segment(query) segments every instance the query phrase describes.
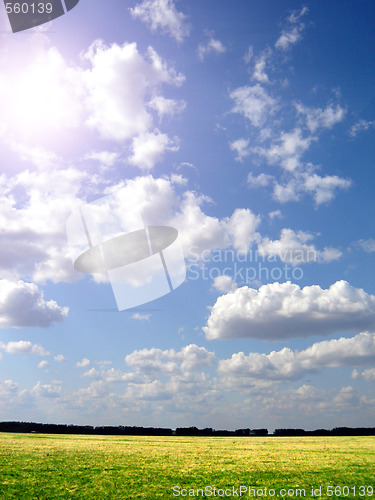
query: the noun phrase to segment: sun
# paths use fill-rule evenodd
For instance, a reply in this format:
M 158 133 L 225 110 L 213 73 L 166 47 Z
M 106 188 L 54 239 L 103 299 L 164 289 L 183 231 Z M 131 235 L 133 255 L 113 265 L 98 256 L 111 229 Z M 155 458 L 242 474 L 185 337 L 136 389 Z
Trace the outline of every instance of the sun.
M 67 129 L 71 129 L 80 125 L 82 113 L 81 84 L 81 73 L 77 68 L 69 67 L 60 53 L 55 47 L 39 47 L 39 50 L 31 50 L 28 57 L 26 53 L 20 54 L 16 52 L 6 70 L 0 75 L 0 109 L 3 125 L 8 137 L 15 141 L 30 143 L 45 143 L 53 139 L 56 134 L 65 133 Z

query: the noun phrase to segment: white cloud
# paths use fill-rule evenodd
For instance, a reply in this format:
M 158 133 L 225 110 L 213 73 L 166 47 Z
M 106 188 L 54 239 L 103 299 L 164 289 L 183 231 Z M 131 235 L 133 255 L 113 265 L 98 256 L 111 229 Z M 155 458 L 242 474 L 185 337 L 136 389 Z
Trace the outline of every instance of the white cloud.
M 211 36 L 207 42 L 208 43 L 200 44 L 198 47 L 198 55 L 200 60 L 203 61 L 207 54 L 212 53 L 210 52 L 220 53 L 224 53 L 226 52 L 226 48 L 221 41 L 217 40 L 212 37 Z
M 168 34 L 178 42 L 182 42 L 184 38 L 188 36 L 191 28 L 186 23 L 186 16 L 177 10 L 173 0 L 145 0 L 129 10 L 134 18 L 138 18 L 143 22 L 149 25 L 152 31 L 159 29 L 164 33 Z
M 256 147 L 252 150 L 259 155 L 265 157 L 270 164 L 279 164 L 287 171 L 292 172 L 295 170 L 301 165 L 300 160 L 305 151 L 309 148 L 314 138 L 310 136 L 306 137 L 303 137 L 301 128 L 296 128 L 290 132 L 281 132 L 280 137 L 274 141 L 269 148 L 261 147 Z
M 375 126 L 375 121 L 369 121 L 362 119 L 353 124 L 350 130 L 349 131 L 349 135 L 353 136 L 351 137 L 355 137 L 357 136 L 359 132 L 368 130 L 370 128 Z
M 95 160 L 97 161 L 102 165 L 106 167 L 110 167 L 114 165 L 117 160 L 118 160 L 120 155 L 116 152 L 104 151 L 93 151 L 85 155 L 84 159 Z
M 132 144 L 132 154 L 128 160 L 131 164 L 135 165 L 145 170 L 152 169 L 156 163 L 160 162 L 163 156 L 166 151 L 177 151 L 179 148 L 177 137 L 173 140 L 169 138 L 167 134 L 161 133 L 158 129 L 151 133 L 148 132 L 140 135 L 134 138 Z
M 254 242 L 259 240 L 260 236 L 258 232 L 256 231 L 261 221 L 261 217 L 259 215 L 255 215 L 250 209 L 241 209 L 237 208 L 233 213 L 231 217 L 224 220 L 224 227 L 231 239 L 232 246 L 240 252 L 246 253 L 250 247 Z
M 208 339 L 233 338 L 243 337 L 270 340 L 286 338 L 328 335 L 338 331 L 353 331 L 372 328 L 375 324 L 375 296 L 368 294 L 362 290 L 352 287 L 345 281 L 338 281 L 326 289 L 322 289 L 319 285 L 307 286 L 301 289 L 298 285 L 289 282 L 283 283 L 274 283 L 261 286 L 259 290 L 243 287 L 218 298 L 211 310 L 207 325 L 203 329 Z
M 300 103 L 296 103 L 296 109 L 299 115 L 304 115 L 306 120 L 306 124 L 311 133 L 315 133 L 319 128 L 323 128 L 330 129 L 336 124 L 340 122 L 344 119 L 346 113 L 345 109 L 338 105 L 337 104 L 335 108 L 332 104 L 327 105 L 325 109 L 319 108 L 313 108 L 304 106 Z
M 55 356 L 54 355 L 54 360 L 57 362 L 61 362 L 65 361 L 65 359 L 64 355 L 60 354 L 59 354 Z
M 288 50 L 289 49 L 291 45 L 293 45 L 298 42 L 302 38 L 301 31 L 299 28 L 294 26 L 288 30 L 284 30 L 278 39 L 275 44 L 275 47 L 278 49 Z
M 273 198 L 281 203 L 292 201 L 298 201 L 301 195 L 307 193 L 312 195 L 317 206 L 321 204 L 330 202 L 335 196 L 337 189 L 348 189 L 352 184 L 351 179 L 346 179 L 336 176 L 321 176 L 315 173 L 313 166 L 308 165 L 305 171 L 297 171 L 292 173 L 293 177 L 289 181 L 284 184 L 274 182 Z
M 375 368 L 369 368 L 361 372 L 359 372 L 355 369 L 352 373 L 352 377 L 353 379 L 357 379 L 361 378 L 365 380 L 366 381 L 371 381 L 375 380 Z
M 124 213 L 130 208 L 137 206 L 149 223 L 158 225 L 163 224 L 175 227 L 179 233 L 179 239 L 186 257 L 198 254 L 205 250 L 210 250 L 230 245 L 231 237 L 228 231 L 236 232 L 236 221 L 231 222 L 231 218 L 220 219 L 206 214 L 202 209 L 202 205 L 212 203 L 209 198 L 191 191 L 184 192 L 182 196 L 178 195 L 171 181 L 164 178 L 155 179 L 150 175 L 133 179 L 120 184 L 117 188 L 121 188 L 121 201 Z M 238 218 L 238 223 L 242 222 Z
M 85 368 L 89 366 L 90 364 L 90 360 L 87 358 L 83 358 L 81 361 L 76 363 L 76 366 L 80 368 Z
M 19 390 L 19 384 L 16 382 L 12 380 L 5 380 L 4 382 L 0 382 L 0 399 L 5 399 L 11 396 L 13 396 L 17 394 Z
M 180 174 L 171 174 L 170 179 L 171 183 L 174 184 L 181 185 L 185 185 L 188 183 L 188 179 L 182 175 Z
M 55 385 L 47 384 L 43 385 L 39 380 L 32 390 L 31 393 L 36 395 L 38 397 L 57 398 L 61 396 L 62 394 L 62 387 L 59 385 Z
M 371 238 L 370 239 L 364 240 L 363 239 L 358 241 L 358 245 L 365 251 L 369 253 L 374 252 L 375 252 L 375 240 Z
M 15 282 L 4 279 L 0 281 L 0 328 L 15 328 L 31 326 L 43 327 L 47 327 L 56 322 L 62 322 L 67 315 L 69 307 L 60 307 L 54 300 L 45 301 L 43 293 L 35 284 L 22 281 Z
M 81 275 L 73 269 L 66 236 L 66 221 L 71 212 L 77 209 L 89 194 L 91 198 L 98 189 L 102 191 L 103 187 L 99 178 L 77 168 L 67 167 L 48 171 L 24 171 L 14 177 L 0 177 L 0 228 L 2 235 L 3 244 L 0 250 L 0 270 L 3 275 L 13 279 L 31 276 L 33 281 L 42 283 L 48 279 L 56 282 L 77 280 Z M 125 214 L 136 205 L 156 224 L 168 224 L 179 229 L 181 241 L 187 256 L 195 244 L 200 251 L 230 245 L 230 236 L 227 231 L 228 226 L 235 232 L 235 223 L 227 224 L 227 219 L 220 220 L 215 217 L 207 215 L 202 209 L 202 205 L 211 202 L 207 197 L 188 191 L 181 197 L 175 190 L 186 182 L 181 176 L 174 175 L 169 179 L 156 179 L 151 176 L 145 176 L 122 182 L 117 185 L 104 188 L 104 194 L 119 189 L 123 195 L 121 201 Z M 22 204 L 18 203 L 19 192 L 22 197 Z
M 156 110 L 159 116 L 160 120 L 164 118 L 164 116 L 173 116 L 174 114 L 181 113 L 186 107 L 186 102 L 182 100 L 176 101 L 178 100 L 164 98 L 163 96 L 159 95 L 153 97 L 148 104 L 152 109 Z
M 128 372 L 123 372 L 120 370 L 115 370 L 114 368 L 97 370 L 96 368 L 92 368 L 83 374 L 83 377 L 90 378 L 102 381 L 107 383 L 120 382 L 128 382 L 133 381 L 136 377 L 134 373 Z
M 328 262 L 339 259 L 342 255 L 340 251 L 334 248 L 326 247 L 321 251 L 316 249 L 314 245 L 307 243 L 315 237 L 311 234 L 303 231 L 296 232 L 291 229 L 284 228 L 281 232 L 279 240 L 271 240 L 265 236 L 258 245 L 258 252 L 261 256 L 270 257 L 276 256 L 284 262 L 290 263 L 293 265 L 298 265 L 303 263 L 318 262 Z
M 11 177 L 3 176 L 0 180 L 0 228 L 3 244 L 0 250 L 0 267 L 2 276 L 11 279 L 26 278 L 41 283 L 47 280 L 58 281 L 72 281 L 80 276 L 74 269 L 70 258 L 65 229 L 66 220 L 72 210 L 76 209 L 82 203 L 79 198 L 89 192 L 88 183 L 95 183 L 96 177 L 88 172 L 62 164 L 60 168 L 33 171 L 25 170 Z
M 227 275 L 220 275 L 222 276 L 218 276 L 214 279 L 213 286 L 215 289 L 221 292 L 225 292 L 226 293 L 235 290 L 237 287 L 237 285 L 233 278 Z
M 156 348 L 137 350 L 125 357 L 125 362 L 136 370 L 148 373 L 157 372 L 157 373 L 170 374 L 184 373 L 197 370 L 201 370 L 210 366 L 214 363 L 215 357 L 214 353 L 206 350 L 204 347 L 200 347 L 194 344 L 191 344 L 176 352 L 174 349 L 164 350 Z
M 350 179 L 346 179 L 336 176 L 326 176 L 322 177 L 316 174 L 307 174 L 303 175 L 304 180 L 303 185 L 304 190 L 313 194 L 314 199 L 317 205 L 328 202 L 332 200 L 335 194 L 335 189 L 347 189 L 351 186 L 352 182 Z
M 45 349 L 41 345 L 33 344 L 29 341 L 11 341 L 7 343 L 0 342 L 0 350 L 4 351 L 4 352 L 12 354 L 23 353 L 36 355 L 41 356 L 48 356 L 50 353 Z
M 280 210 L 276 210 L 274 211 L 270 211 L 268 215 L 271 220 L 273 220 L 275 218 L 279 218 L 279 219 L 283 218 L 282 212 Z
M 150 319 L 151 315 L 152 314 L 146 314 L 134 313 L 131 317 L 131 318 L 142 321 L 148 321 Z
M 305 5 L 300 11 L 296 10 L 295 10 L 291 13 L 287 19 L 288 22 L 292 24 L 294 24 L 298 22 L 302 17 L 308 13 L 308 9 Z
M 277 101 L 266 93 L 265 89 L 258 84 L 255 85 L 239 87 L 230 93 L 230 98 L 236 103 L 232 109 L 232 112 L 241 114 L 250 121 L 254 127 L 261 127 L 264 123 L 267 117 L 273 113 L 277 106 Z
M 168 66 L 153 49 L 149 46 L 146 59 L 139 53 L 135 43 L 126 43 L 121 46 L 113 43 L 109 48 L 100 41 L 96 41 L 89 49 L 84 56 L 91 64 L 93 68 L 83 71 L 83 77 L 87 90 L 86 105 L 89 112 L 87 123 L 90 127 L 96 130 L 105 138 L 123 141 L 138 135 L 146 134 L 152 127 L 152 117 L 146 108 L 145 101 L 147 96 L 156 92 L 162 84 L 178 86 L 183 83 L 184 77 Z
M 269 79 L 268 76 L 265 71 L 267 63 L 272 53 L 273 52 L 270 49 L 263 51 L 260 56 L 259 55 L 255 61 L 252 79 L 257 81 L 261 83 L 269 83 Z
M 269 185 L 274 179 L 274 177 L 270 175 L 262 173 L 256 176 L 253 175 L 250 171 L 247 178 L 247 182 L 249 186 L 249 187 L 254 188 L 261 187 L 265 187 Z
M 203 251 L 223 247 L 229 244 L 228 240 L 222 229 L 220 220 L 215 217 L 207 215 L 201 210 L 201 205 L 205 202 L 210 202 L 209 198 L 198 195 L 188 190 L 184 195 L 183 199 L 180 204 L 180 212 L 171 220 L 171 225 L 179 229 L 179 235 L 184 251 L 186 257 L 193 253 L 198 255 Z
M 250 154 L 249 144 L 249 140 L 247 139 L 241 138 L 231 142 L 229 145 L 231 150 L 236 152 L 236 161 L 241 161 Z
M 45 360 L 41 361 L 38 365 L 37 364 L 38 368 L 43 369 L 47 369 L 49 367 L 49 363 Z
M 24 144 L 13 141 L 9 143 L 10 149 L 18 154 L 21 160 L 28 162 L 36 166 L 41 169 L 52 169 L 57 167 L 61 165 L 63 161 L 61 157 L 49 150 L 38 146 L 27 146 Z
M 264 380 L 294 380 L 299 379 L 313 372 L 321 372 L 325 367 L 358 366 L 372 364 L 375 359 L 375 333 L 363 332 L 351 338 L 342 338 L 314 343 L 313 345 L 302 351 L 294 351 L 289 348 L 285 347 L 279 351 L 273 351 L 269 354 L 250 353 L 246 355 L 242 352 L 233 354 L 231 359 L 219 360 L 218 371 L 223 377 L 256 378 Z
M 307 14 L 308 10 L 305 6 L 299 11 L 294 11 L 287 19 L 289 26 L 283 30 L 280 36 L 275 44 L 276 49 L 280 49 L 285 51 L 289 49 L 293 45 L 302 39 L 302 33 L 305 27 L 303 23 L 299 22 L 302 17 Z
M 285 203 L 291 201 L 298 201 L 300 196 L 300 192 L 302 191 L 300 181 L 299 183 L 296 179 L 292 179 L 283 185 L 276 182 L 274 184 L 273 194 L 273 198 L 277 201 L 281 203 Z
M 248 64 L 252 58 L 254 53 L 253 48 L 252 46 L 249 46 L 247 51 L 244 57 L 244 60 L 246 64 Z

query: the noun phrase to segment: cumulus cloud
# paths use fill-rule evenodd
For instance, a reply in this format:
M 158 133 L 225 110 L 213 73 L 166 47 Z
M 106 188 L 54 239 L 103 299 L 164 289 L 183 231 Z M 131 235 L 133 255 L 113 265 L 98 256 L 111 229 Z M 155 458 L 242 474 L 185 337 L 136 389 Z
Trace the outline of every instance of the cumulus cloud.
M 7 353 L 13 354 L 22 353 L 31 354 L 39 356 L 49 356 L 49 352 L 41 346 L 36 344 L 33 344 L 29 341 L 11 341 L 7 343 L 0 342 L 0 350 Z
M 273 198 L 280 203 L 285 203 L 291 201 L 298 201 L 303 194 L 311 194 L 317 206 L 330 202 L 334 197 L 338 189 L 346 190 L 352 185 L 352 181 L 338 176 L 321 176 L 315 173 L 313 168 L 310 164 L 305 171 L 299 171 L 293 172 L 291 179 L 284 184 L 274 181 Z
M 132 154 L 129 158 L 129 162 L 134 165 L 146 170 L 152 169 L 156 163 L 160 161 L 166 151 L 177 151 L 179 148 L 178 141 L 176 138 L 173 140 L 169 138 L 167 134 L 161 133 L 157 128 L 154 132 L 142 134 L 134 138 L 132 144 Z
M 303 178 L 303 182 L 302 186 L 304 191 L 312 193 L 315 201 L 317 205 L 331 201 L 333 198 L 337 189 L 347 189 L 351 186 L 352 182 L 350 179 L 346 179 L 336 176 L 325 176 L 323 177 L 316 174 L 306 174 L 302 176 Z
M 311 133 L 315 133 L 319 128 L 323 128 L 330 129 L 336 124 L 340 122 L 344 119 L 346 113 L 345 109 L 338 105 L 337 104 L 335 108 L 332 104 L 327 105 L 325 109 L 317 108 L 313 108 L 304 106 L 300 103 L 296 103 L 296 109 L 299 114 L 305 116 L 306 124 Z
M 268 215 L 271 220 L 272 220 L 276 218 L 280 218 L 279 219 L 283 218 L 282 212 L 279 210 L 275 210 L 270 212 L 269 213 Z
M 36 327 L 47 327 L 56 322 L 62 322 L 67 315 L 69 307 L 60 307 L 54 300 L 46 301 L 42 291 L 35 284 L 22 281 L 15 282 L 4 279 L 0 281 L 0 328 L 15 328 L 31 326 Z
M 143 22 L 149 25 L 152 31 L 155 31 L 159 29 L 164 33 L 168 34 L 178 42 L 182 42 L 189 34 L 190 28 L 186 21 L 186 16 L 181 12 L 177 11 L 173 0 L 144 0 L 143 2 L 130 9 L 131 14 L 134 18 L 138 18 Z
M 168 99 L 160 95 L 153 97 L 148 104 L 148 105 L 158 113 L 160 120 L 164 118 L 164 116 L 172 116 L 175 114 L 180 113 L 184 110 L 186 106 L 186 102 L 182 100 L 177 101 L 173 99 Z
M 39 380 L 32 390 L 31 393 L 38 397 L 55 398 L 59 398 L 62 394 L 62 388 L 60 385 L 44 384 L 42 384 Z
M 170 179 L 153 177 L 149 175 L 142 176 L 105 187 L 104 180 L 78 168 L 68 167 L 48 171 L 24 171 L 13 177 L 0 177 L 0 203 L 2 207 L 0 218 L 0 227 L 4 244 L 0 250 L 0 269 L 3 275 L 12 280 L 31 276 L 32 280 L 37 283 L 44 283 L 47 279 L 56 282 L 78 280 L 81 274 L 74 270 L 66 236 L 66 221 L 72 211 L 77 210 L 87 197 L 97 197 L 96 190 L 98 189 L 105 194 L 119 192 L 119 205 L 124 214 L 133 213 L 135 205 L 145 214 L 150 223 L 170 225 L 177 228 L 186 257 L 194 251 L 199 252 L 229 246 L 233 240 L 234 244 L 249 243 L 253 235 L 253 226 L 259 218 L 248 211 L 237 211 L 229 217 L 221 219 L 207 214 L 204 205 L 208 206 L 213 203 L 208 197 L 192 191 L 186 191 L 181 194 L 181 188 L 187 181 L 180 175 L 172 175 Z M 143 161 L 155 161 L 155 151 L 138 150 Z M 15 203 L 21 191 L 23 204 Z M 252 234 L 238 234 L 248 229 Z
M 81 361 L 76 363 L 76 366 L 80 368 L 85 368 L 89 366 L 90 364 L 90 360 L 87 358 L 83 358 Z
M 269 185 L 274 179 L 274 177 L 270 175 L 262 173 L 257 175 L 258 176 L 254 176 L 252 172 L 249 172 L 247 179 L 248 186 L 252 188 L 263 187 L 265 187 Z
M 54 360 L 57 362 L 61 362 L 65 361 L 65 359 L 64 355 L 60 354 L 59 354 L 55 356 L 54 355 Z
M 38 368 L 43 369 L 47 369 L 49 367 L 49 363 L 45 360 L 41 361 L 38 365 L 37 364 Z
M 101 165 L 105 167 L 109 167 L 113 166 L 120 156 L 119 153 L 115 152 L 105 151 L 90 151 L 92 152 L 86 154 L 84 158 L 84 159 L 89 160 L 93 160 L 97 161 Z
M 249 209 L 241 209 L 237 208 L 233 213 L 231 217 L 224 220 L 224 227 L 231 239 L 231 243 L 234 248 L 240 252 L 246 253 L 255 241 L 259 240 L 260 236 L 257 230 L 262 218 L 258 215 L 256 215 Z
M 176 352 L 174 349 L 164 350 L 156 348 L 137 350 L 125 357 L 126 363 L 138 371 L 149 373 L 156 372 L 166 374 L 173 374 L 189 372 L 197 370 L 201 370 L 210 366 L 214 363 L 215 359 L 214 353 L 209 351 L 203 347 L 200 347 L 194 344 L 191 344 Z
M 214 279 L 213 286 L 214 288 L 220 292 L 229 292 L 235 290 L 237 287 L 237 285 L 233 278 L 227 275 L 220 275 L 222 276 L 218 276 Z
M 315 139 L 311 136 L 303 136 L 302 128 L 296 127 L 292 132 L 281 132 L 279 137 L 273 141 L 269 147 L 260 146 L 253 148 L 253 152 L 265 158 L 268 163 L 279 165 L 287 171 L 292 172 L 298 168 L 301 164 L 301 158 L 305 151 L 309 149 L 311 142 Z
M 264 380 L 294 380 L 299 379 L 309 374 L 322 371 L 325 367 L 358 366 L 372 364 L 375 359 L 375 333 L 363 332 L 351 338 L 342 338 L 315 343 L 303 351 L 293 350 L 286 347 L 278 351 L 273 351 L 269 354 L 251 353 L 246 355 L 242 352 L 233 354 L 231 359 L 219 360 L 218 371 L 223 377 L 256 378 Z
M 203 61 L 207 54 L 214 52 L 217 53 L 224 53 L 226 52 L 226 48 L 221 41 L 217 40 L 212 37 L 210 37 L 208 41 L 205 43 L 200 44 L 198 47 L 198 56 L 201 61 Z
M 258 84 L 255 85 L 239 87 L 230 93 L 230 98 L 235 102 L 232 112 L 241 114 L 249 120 L 254 127 L 261 127 L 264 123 L 267 117 L 273 113 L 277 106 L 277 101 L 268 94 L 265 89 Z
M 284 228 L 281 232 L 279 240 L 271 240 L 265 236 L 258 245 L 258 252 L 261 256 L 270 257 L 276 256 L 284 262 L 290 263 L 293 265 L 298 265 L 304 263 L 319 262 L 324 263 L 339 259 L 342 254 L 339 250 L 331 247 L 326 247 L 322 250 L 317 250 L 314 245 L 307 243 L 314 238 L 314 235 L 302 231 L 296 232 L 291 229 Z
M 249 144 L 249 140 L 247 139 L 241 138 L 234 141 L 233 141 L 229 144 L 230 148 L 230 149 L 236 153 L 236 161 L 241 161 L 250 154 Z
M 59 168 L 31 170 L 24 170 L 12 176 L 3 175 L 0 179 L 0 203 L 1 207 L 0 222 L 0 228 L 3 244 L 0 250 L 0 268 L 2 276 L 11 279 L 26 278 L 38 283 L 42 283 L 47 280 L 57 281 L 73 281 L 79 277 L 78 273 L 74 270 L 71 261 L 66 237 L 65 224 L 70 212 L 82 204 L 80 198 L 86 196 L 91 191 L 90 184 L 97 180 L 96 176 L 84 170 L 66 165 L 62 163 Z
M 148 48 L 147 56 L 143 57 L 139 52 L 135 43 L 126 43 L 121 46 L 114 44 L 108 47 L 102 41 L 97 41 L 90 46 L 84 57 L 90 62 L 92 67 L 84 71 L 83 77 L 87 90 L 85 103 L 89 114 L 87 121 L 88 126 L 96 130 L 105 138 L 121 141 L 140 135 L 148 133 L 152 127 L 152 117 L 146 107 L 146 97 L 156 92 L 162 84 L 178 86 L 184 82 L 184 76 L 176 72 L 173 68 L 169 68 L 152 47 Z
M 83 377 L 90 378 L 108 383 L 119 382 L 128 382 L 133 381 L 136 377 L 134 373 L 128 372 L 124 372 L 120 370 L 115 370 L 114 368 L 106 369 L 101 369 L 99 370 L 95 368 L 91 368 L 90 370 L 86 371 L 83 375 Z
M 352 373 L 352 377 L 353 379 L 357 379 L 361 378 L 366 381 L 371 381 L 375 380 L 375 368 L 369 368 L 360 372 L 358 370 L 354 369 Z
M 352 287 L 345 281 L 338 281 L 325 290 L 318 285 L 308 286 L 302 288 L 290 282 L 269 284 L 261 286 L 258 290 L 246 287 L 240 288 L 218 298 L 211 310 L 207 325 L 203 329 L 208 339 L 235 338 L 243 337 L 270 340 L 285 338 L 318 336 L 331 334 L 338 331 L 353 331 L 373 328 L 375 324 L 375 296 L 367 294 L 364 290 Z

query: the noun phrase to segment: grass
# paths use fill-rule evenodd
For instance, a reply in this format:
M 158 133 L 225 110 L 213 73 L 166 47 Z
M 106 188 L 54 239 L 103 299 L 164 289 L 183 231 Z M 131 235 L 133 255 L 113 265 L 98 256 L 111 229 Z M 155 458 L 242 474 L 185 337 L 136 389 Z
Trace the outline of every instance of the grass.
M 0 500 L 13 499 L 83 499 L 87 500 L 181 498 L 173 495 L 172 487 L 178 485 L 189 490 L 212 485 L 218 489 L 248 485 L 257 489 L 274 488 L 277 496 L 282 488 L 305 488 L 306 496 L 296 493 L 285 498 L 372 498 L 370 488 L 363 497 L 360 493 L 359 486 L 375 486 L 375 437 L 271 437 L 265 438 L 249 437 L 149 437 L 24 434 L 0 433 Z M 350 487 L 349 493 L 327 496 L 325 492 L 328 485 Z M 322 496 L 311 496 L 311 488 L 322 487 Z M 199 498 L 209 498 L 200 494 Z

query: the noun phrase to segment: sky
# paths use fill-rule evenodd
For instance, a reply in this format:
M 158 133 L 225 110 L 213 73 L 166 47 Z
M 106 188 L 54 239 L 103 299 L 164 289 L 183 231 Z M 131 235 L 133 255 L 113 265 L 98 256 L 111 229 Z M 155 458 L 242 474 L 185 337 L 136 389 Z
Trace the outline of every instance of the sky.
M 194 426 L 220 429 L 297 427 L 306 429 L 374 426 L 375 417 L 374 148 L 375 115 L 374 6 L 373 1 L 327 1 L 179 0 L 81 0 L 74 9 L 48 24 L 13 34 L 4 8 L 0 8 L 0 235 L 0 419 L 90 425 L 134 425 L 166 427 Z M 150 268 L 146 258 L 140 258 L 135 267 L 122 266 L 130 274 L 135 293 L 120 291 L 133 305 L 118 311 L 113 275 L 82 273 L 74 268 L 75 257 L 67 223 L 71 215 L 103 206 L 114 200 L 123 219 L 140 210 L 148 214 L 148 224 L 176 228 L 186 280 L 147 302 L 140 288 L 148 283 Z M 120 235 L 141 229 L 132 218 L 131 230 L 117 229 Z

